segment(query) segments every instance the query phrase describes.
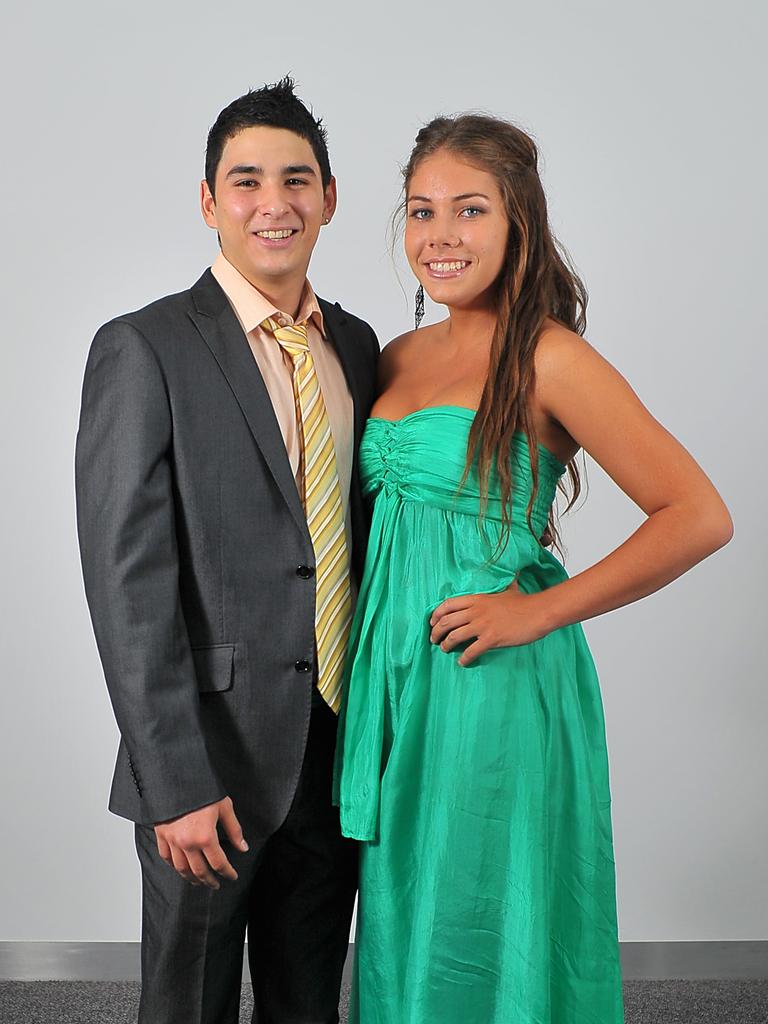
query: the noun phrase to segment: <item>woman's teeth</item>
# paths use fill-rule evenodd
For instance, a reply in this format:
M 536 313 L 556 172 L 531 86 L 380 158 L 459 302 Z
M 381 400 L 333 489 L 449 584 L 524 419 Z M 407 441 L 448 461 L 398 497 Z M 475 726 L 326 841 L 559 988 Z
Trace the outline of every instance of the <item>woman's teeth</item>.
M 286 238 L 293 234 L 293 229 L 286 229 L 284 230 L 277 230 L 257 231 L 256 234 L 260 237 L 271 239 L 281 239 Z
M 433 272 L 444 272 L 457 271 L 462 269 L 468 265 L 468 261 L 455 261 L 453 262 L 430 262 L 428 265 Z

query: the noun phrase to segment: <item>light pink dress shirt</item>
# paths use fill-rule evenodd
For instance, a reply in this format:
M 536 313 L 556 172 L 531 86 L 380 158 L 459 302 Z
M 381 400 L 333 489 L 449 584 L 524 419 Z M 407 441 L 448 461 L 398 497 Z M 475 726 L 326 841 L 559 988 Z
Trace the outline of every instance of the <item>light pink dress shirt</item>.
M 332 344 L 326 340 L 321 309 L 309 282 L 305 284 L 296 319 L 278 309 L 255 288 L 220 252 L 211 268 L 212 274 L 223 289 L 244 331 L 268 391 L 285 444 L 290 464 L 299 487 L 300 440 L 292 382 L 292 362 L 272 334 L 260 326 L 267 317 L 272 317 L 283 326 L 306 320 L 308 328 L 308 343 L 327 410 L 335 449 L 342 504 L 346 520 L 348 547 L 351 552 L 349 496 L 354 444 L 353 403 L 340 362 Z

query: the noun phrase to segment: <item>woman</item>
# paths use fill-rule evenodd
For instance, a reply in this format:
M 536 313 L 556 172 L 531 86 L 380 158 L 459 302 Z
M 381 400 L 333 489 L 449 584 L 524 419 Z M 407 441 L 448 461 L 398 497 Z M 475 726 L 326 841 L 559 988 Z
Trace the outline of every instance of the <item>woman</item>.
M 524 132 L 498 119 L 468 115 L 434 120 L 420 132 L 405 172 L 406 254 L 419 283 L 449 314 L 445 321 L 395 339 L 382 353 L 381 389 L 360 449 L 361 482 L 374 507 L 369 554 L 353 631 L 340 741 L 340 804 L 344 834 L 362 840 L 356 971 L 350 1020 L 368 1024 L 615 1024 L 623 1019 L 616 921 L 608 769 L 599 685 L 580 622 L 655 592 L 731 539 L 731 518 L 713 486 L 685 449 L 650 415 L 618 372 L 583 340 L 585 293 L 550 233 L 535 146 Z M 575 454 L 583 447 L 648 516 L 637 531 L 599 563 L 571 579 L 539 538 L 555 525 L 550 513 L 556 489 L 566 469 L 578 494 Z

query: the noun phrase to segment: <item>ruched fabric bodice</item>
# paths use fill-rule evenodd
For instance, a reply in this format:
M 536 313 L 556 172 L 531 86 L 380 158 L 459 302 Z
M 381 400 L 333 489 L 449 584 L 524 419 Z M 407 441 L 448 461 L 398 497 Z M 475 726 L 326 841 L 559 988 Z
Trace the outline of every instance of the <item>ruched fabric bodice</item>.
M 474 467 L 460 491 L 458 485 L 464 473 L 469 429 L 474 419 L 474 411 L 460 406 L 435 406 L 425 408 L 395 421 L 372 417 L 368 422 L 360 450 L 360 468 L 363 491 L 369 500 L 374 500 L 379 490 L 407 501 L 421 502 L 443 511 L 461 513 L 477 520 L 480 495 L 477 472 Z M 518 433 L 513 436 L 512 462 L 515 485 L 513 496 L 513 523 L 518 540 L 534 539 L 525 521 L 532 480 L 526 438 Z M 566 468 L 547 449 L 539 445 L 539 489 L 532 517 L 534 532 L 539 535 L 543 532 L 558 480 Z M 485 518 L 500 522 L 501 508 L 496 480 L 492 475 Z
M 457 665 L 461 649 L 446 653 L 429 641 L 431 612 L 448 596 L 500 592 L 516 580 L 524 594 L 544 590 L 568 578 L 560 561 L 539 542 L 564 467 L 548 449 L 538 446 L 538 490 L 529 527 L 526 517 L 533 482 L 526 437 L 514 435 L 510 453 L 513 488 L 511 533 L 500 554 L 494 557 L 502 526 L 498 479 L 492 474 L 483 517 L 475 467 L 460 490 L 474 411 L 456 406 L 429 407 L 396 421 L 369 419 L 358 457 L 363 491 L 372 508 L 371 533 L 351 639 L 339 733 L 335 786 L 344 834 L 362 841 L 356 969 L 349 1020 L 358 1024 L 422 1024 L 426 1021 L 540 1024 L 617 1024 L 622 1020 L 608 776 L 602 707 L 596 672 L 580 625 L 564 627 L 529 645 L 491 649 L 466 668 Z

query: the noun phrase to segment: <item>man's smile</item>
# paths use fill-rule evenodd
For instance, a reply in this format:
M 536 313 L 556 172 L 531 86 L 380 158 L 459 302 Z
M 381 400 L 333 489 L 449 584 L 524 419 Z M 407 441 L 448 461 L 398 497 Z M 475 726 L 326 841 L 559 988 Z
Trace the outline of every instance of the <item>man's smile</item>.
M 299 229 L 295 228 L 269 228 L 250 232 L 257 239 L 260 246 L 270 249 L 284 249 L 290 247 L 293 241 L 299 234 Z

